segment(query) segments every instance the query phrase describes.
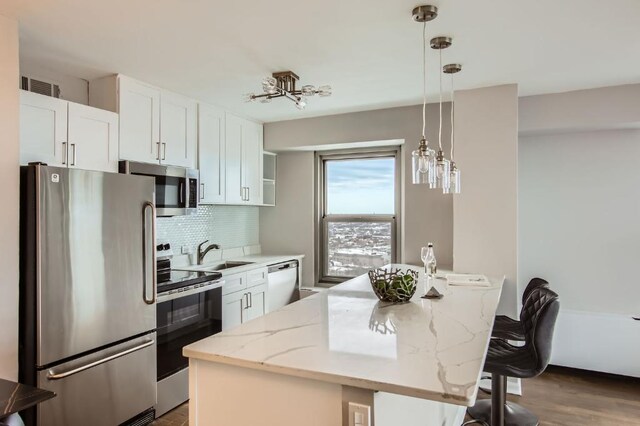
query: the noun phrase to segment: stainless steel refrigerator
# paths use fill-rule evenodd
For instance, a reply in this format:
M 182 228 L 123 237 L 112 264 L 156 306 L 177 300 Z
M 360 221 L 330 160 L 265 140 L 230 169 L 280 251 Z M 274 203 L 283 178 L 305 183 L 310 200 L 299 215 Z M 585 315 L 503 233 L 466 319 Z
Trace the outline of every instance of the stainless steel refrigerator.
M 98 172 L 38 165 L 21 166 L 20 321 L 20 378 L 23 382 L 56 392 L 57 396 L 24 415 L 28 425 L 49 426 L 97 426 L 144 425 L 151 421 L 156 400 L 156 349 L 155 345 L 156 307 L 154 180 L 150 177 Z

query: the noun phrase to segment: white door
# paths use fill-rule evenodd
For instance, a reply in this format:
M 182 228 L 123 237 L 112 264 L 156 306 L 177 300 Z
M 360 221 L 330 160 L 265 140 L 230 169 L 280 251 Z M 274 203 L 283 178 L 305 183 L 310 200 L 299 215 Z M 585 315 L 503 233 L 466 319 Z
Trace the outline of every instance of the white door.
M 266 283 L 248 289 L 249 293 L 249 307 L 246 311 L 247 315 L 246 321 L 259 317 L 266 313 L 267 300 L 266 302 L 267 295 L 267 291 L 268 287 Z
M 67 160 L 67 101 L 21 90 L 20 95 L 20 164 L 25 165 L 31 162 L 42 162 L 54 166 L 66 166 Z
M 120 75 L 118 79 L 119 89 L 119 118 L 120 122 L 119 141 L 119 153 L 120 159 L 152 163 L 160 162 L 160 90 Z
M 246 194 L 245 201 L 251 204 L 262 204 L 262 163 L 263 155 L 262 132 L 262 125 L 247 120 L 243 120 L 242 137 L 242 152 L 243 186 L 246 187 Z
M 197 128 L 197 103 L 192 99 L 163 90 L 161 95 L 160 122 L 161 162 L 163 164 L 193 168 L 196 168 Z
M 84 169 L 111 172 L 118 172 L 118 115 L 112 112 L 74 103 L 69 103 L 68 114 L 69 167 L 76 167 Z
M 227 112 L 225 120 L 225 136 L 226 165 L 225 182 L 226 192 L 225 196 L 227 204 L 245 204 L 246 192 L 243 186 L 243 171 L 242 160 L 243 156 L 242 149 L 243 120 Z
M 243 322 L 244 316 L 246 316 L 245 311 L 247 306 L 246 302 L 247 298 L 247 291 L 240 291 L 238 292 L 230 293 L 222 296 L 222 330 L 224 331 L 239 325 Z
M 204 204 L 213 203 L 225 203 L 225 115 L 223 110 L 209 105 L 199 104 L 198 111 L 198 166 L 200 173 L 200 203 Z

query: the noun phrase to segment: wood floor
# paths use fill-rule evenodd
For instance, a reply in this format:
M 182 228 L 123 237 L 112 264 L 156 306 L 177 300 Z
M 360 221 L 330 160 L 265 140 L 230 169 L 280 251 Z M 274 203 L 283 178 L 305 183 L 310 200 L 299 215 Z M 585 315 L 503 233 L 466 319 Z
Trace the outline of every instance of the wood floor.
M 536 378 L 523 381 L 523 397 L 509 396 L 509 400 L 516 402 L 533 411 L 540 418 L 541 426 L 579 426 L 588 425 L 611 426 L 640 426 L 640 379 L 634 379 L 550 366 L 544 374 Z M 154 422 L 152 426 L 188 426 L 188 404 L 185 403 Z

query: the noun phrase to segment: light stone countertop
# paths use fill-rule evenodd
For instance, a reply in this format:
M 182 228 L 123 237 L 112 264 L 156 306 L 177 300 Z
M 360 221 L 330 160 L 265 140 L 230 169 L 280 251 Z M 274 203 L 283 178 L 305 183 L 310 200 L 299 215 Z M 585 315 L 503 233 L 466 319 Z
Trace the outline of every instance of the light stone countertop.
M 478 386 L 504 279 L 490 279 L 492 287 L 469 287 L 447 286 L 445 280 L 420 278 L 417 291 L 410 303 L 391 305 L 379 302 L 372 290 L 367 276 L 363 275 L 231 329 L 187 346 L 182 351 L 186 357 L 363 388 L 467 406 L 474 405 Z M 419 298 L 433 284 L 445 295 L 440 301 Z M 421 267 L 405 265 L 391 265 L 404 269 L 408 267 L 420 271 Z

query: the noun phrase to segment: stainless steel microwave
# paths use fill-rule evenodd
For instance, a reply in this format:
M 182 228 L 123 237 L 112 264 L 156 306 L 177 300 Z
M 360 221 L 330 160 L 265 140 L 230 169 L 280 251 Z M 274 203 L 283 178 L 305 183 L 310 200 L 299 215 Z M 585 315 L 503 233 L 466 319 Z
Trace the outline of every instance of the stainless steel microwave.
M 199 172 L 197 169 L 146 163 L 127 161 L 120 161 L 119 166 L 120 173 L 137 175 L 150 176 L 155 178 L 155 200 L 157 216 L 174 216 L 195 214 L 198 206 Z

